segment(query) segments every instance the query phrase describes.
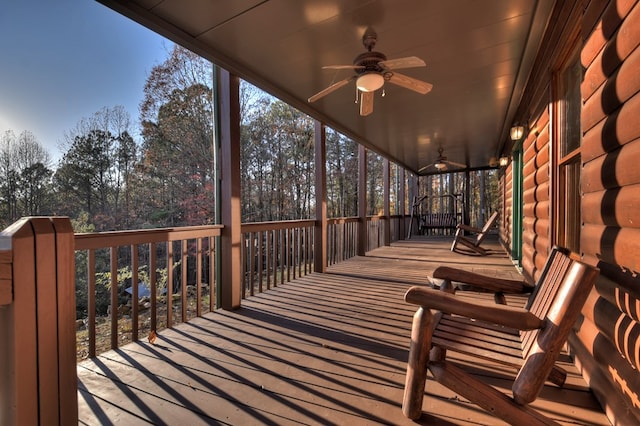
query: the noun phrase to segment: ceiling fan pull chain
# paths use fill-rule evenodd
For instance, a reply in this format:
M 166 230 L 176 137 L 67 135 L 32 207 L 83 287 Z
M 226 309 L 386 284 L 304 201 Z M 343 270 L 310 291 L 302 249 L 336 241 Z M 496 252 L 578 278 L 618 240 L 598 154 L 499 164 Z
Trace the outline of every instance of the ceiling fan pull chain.
M 358 99 L 359 91 L 357 87 L 356 86 L 355 93 L 355 99 L 354 103 L 357 104 L 358 104 Z
M 385 97 L 386 93 L 384 87 L 382 91 L 381 97 Z

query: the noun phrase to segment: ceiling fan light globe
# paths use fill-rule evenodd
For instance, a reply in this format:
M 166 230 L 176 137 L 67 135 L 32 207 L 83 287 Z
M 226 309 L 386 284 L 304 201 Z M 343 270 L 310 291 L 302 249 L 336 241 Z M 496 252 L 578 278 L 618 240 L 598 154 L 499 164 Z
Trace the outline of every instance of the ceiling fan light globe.
M 373 92 L 381 88 L 384 84 L 384 78 L 381 74 L 374 72 L 369 72 L 361 75 L 357 78 L 356 85 L 359 90 L 365 92 Z
M 439 170 L 442 170 L 446 168 L 446 164 L 442 162 L 438 162 L 434 164 L 435 168 Z

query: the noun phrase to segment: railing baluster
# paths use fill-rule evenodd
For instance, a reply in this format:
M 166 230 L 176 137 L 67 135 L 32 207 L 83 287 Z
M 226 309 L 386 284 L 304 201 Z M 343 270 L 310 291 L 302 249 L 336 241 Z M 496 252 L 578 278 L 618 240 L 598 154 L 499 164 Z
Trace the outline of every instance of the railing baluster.
M 152 242 L 149 245 L 149 265 L 150 297 L 151 311 L 150 328 L 154 333 L 157 329 L 157 283 L 156 268 L 157 258 L 156 247 L 156 243 Z
M 255 247 L 256 233 L 249 233 L 249 259 L 248 263 L 249 267 L 249 293 L 252 297 L 254 294 L 255 277 L 256 259 L 256 251 Z
M 110 281 L 111 319 L 111 345 L 112 349 L 118 349 L 118 283 L 117 279 L 118 271 L 118 264 L 117 247 L 112 246 L 110 249 Z
M 286 241 L 285 246 L 285 251 L 286 273 L 287 271 L 286 278 L 287 282 L 291 282 L 291 231 L 288 227 L 285 231 L 285 237 Z
M 187 289 L 188 283 L 187 279 L 188 265 L 188 240 L 184 238 L 181 242 L 181 287 L 181 313 L 182 323 L 187 321 L 188 296 Z
M 272 238 L 272 231 L 265 231 L 266 235 L 266 252 L 265 256 L 266 264 L 266 287 L 268 291 L 271 287 L 271 272 L 270 267 L 272 256 L 271 257 L 272 246 L 271 242 Z
M 202 238 L 196 238 L 196 316 L 198 317 L 202 315 L 202 307 L 201 300 L 202 296 L 203 256 L 203 243 Z
M 302 265 L 303 261 L 302 256 L 302 237 L 303 229 L 305 228 L 298 228 L 296 229 L 297 239 L 297 245 L 296 249 L 297 257 L 298 277 L 302 276 Z
M 88 249 L 87 267 L 88 281 L 87 307 L 88 311 L 88 324 L 86 325 L 88 330 L 89 346 L 88 356 L 92 358 L 96 356 L 96 287 L 95 254 L 95 249 Z
M 263 257 L 264 253 L 263 240 L 263 231 L 259 231 L 258 234 L 258 276 L 259 278 L 258 289 L 261 294 L 263 291 Z
M 174 266 L 173 262 L 174 252 L 173 241 L 167 241 L 167 277 L 166 300 L 166 322 L 166 327 L 168 328 L 172 327 L 173 323 L 173 276 Z
M 309 228 L 305 226 L 303 233 L 303 254 L 304 270 L 304 274 L 307 275 L 308 273 L 308 256 L 309 240 L 308 242 Z
M 219 248 L 215 245 L 216 237 L 208 237 L 209 249 L 209 278 L 208 282 L 209 288 L 209 311 L 213 312 L 216 307 L 217 292 L 216 285 L 217 287 L 217 282 L 215 278 L 216 270 L 217 266 L 215 261 L 216 257 L 216 250 Z
M 273 287 L 277 286 L 278 282 L 278 266 L 279 268 L 278 259 L 278 252 L 280 248 L 279 241 L 279 230 L 272 230 L 273 244 Z
M 138 325 L 139 295 L 138 288 L 139 290 L 138 267 L 139 262 L 138 255 L 138 245 L 134 243 L 131 247 L 131 269 L 132 277 L 131 282 L 132 286 L 131 307 L 132 335 L 132 341 L 138 341 Z

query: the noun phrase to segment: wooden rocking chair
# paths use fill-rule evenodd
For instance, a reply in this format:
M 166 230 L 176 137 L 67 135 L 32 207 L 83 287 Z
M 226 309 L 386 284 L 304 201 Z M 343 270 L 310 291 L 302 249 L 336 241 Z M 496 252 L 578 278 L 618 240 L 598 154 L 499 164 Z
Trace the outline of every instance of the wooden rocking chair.
M 503 305 L 489 305 L 470 302 L 447 292 L 419 286 L 410 288 L 405 295 L 405 301 L 421 306 L 414 315 L 402 413 L 413 420 L 421 417 L 427 368 L 437 381 L 491 413 L 512 424 L 557 424 L 527 405 L 536 399 L 546 380 L 554 381 L 555 363 L 598 275 L 598 269 L 569 258 L 564 252 L 556 248 L 551 252 L 538 284 L 535 288 L 525 309 Z M 492 386 L 469 374 L 446 358 L 447 350 L 462 353 L 514 367 L 518 372 L 512 386 L 512 396 L 505 395 Z
M 498 212 L 496 210 L 491 216 L 482 228 L 477 228 L 463 224 L 458 224 L 453 242 L 451 247 L 451 251 L 455 251 L 457 244 L 462 244 L 468 248 L 484 256 L 487 254 L 485 249 L 480 246 L 487 235 L 489 230 L 494 226 L 498 216 Z M 469 238 L 464 236 L 464 232 L 470 232 L 476 234 L 476 238 Z

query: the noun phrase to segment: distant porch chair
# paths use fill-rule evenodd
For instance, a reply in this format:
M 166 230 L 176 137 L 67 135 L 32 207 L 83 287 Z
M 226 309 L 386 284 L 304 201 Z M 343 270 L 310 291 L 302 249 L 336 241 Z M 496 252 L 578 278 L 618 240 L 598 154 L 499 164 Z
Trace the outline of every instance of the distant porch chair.
M 455 236 L 451 247 L 451 251 L 456 251 L 456 245 L 461 244 L 474 251 L 484 256 L 488 252 L 480 246 L 490 230 L 494 225 L 498 217 L 498 213 L 496 210 L 491 216 L 482 228 L 478 228 L 463 224 L 458 224 L 457 227 Z M 464 236 L 465 231 L 476 234 L 475 238 L 471 238 Z

